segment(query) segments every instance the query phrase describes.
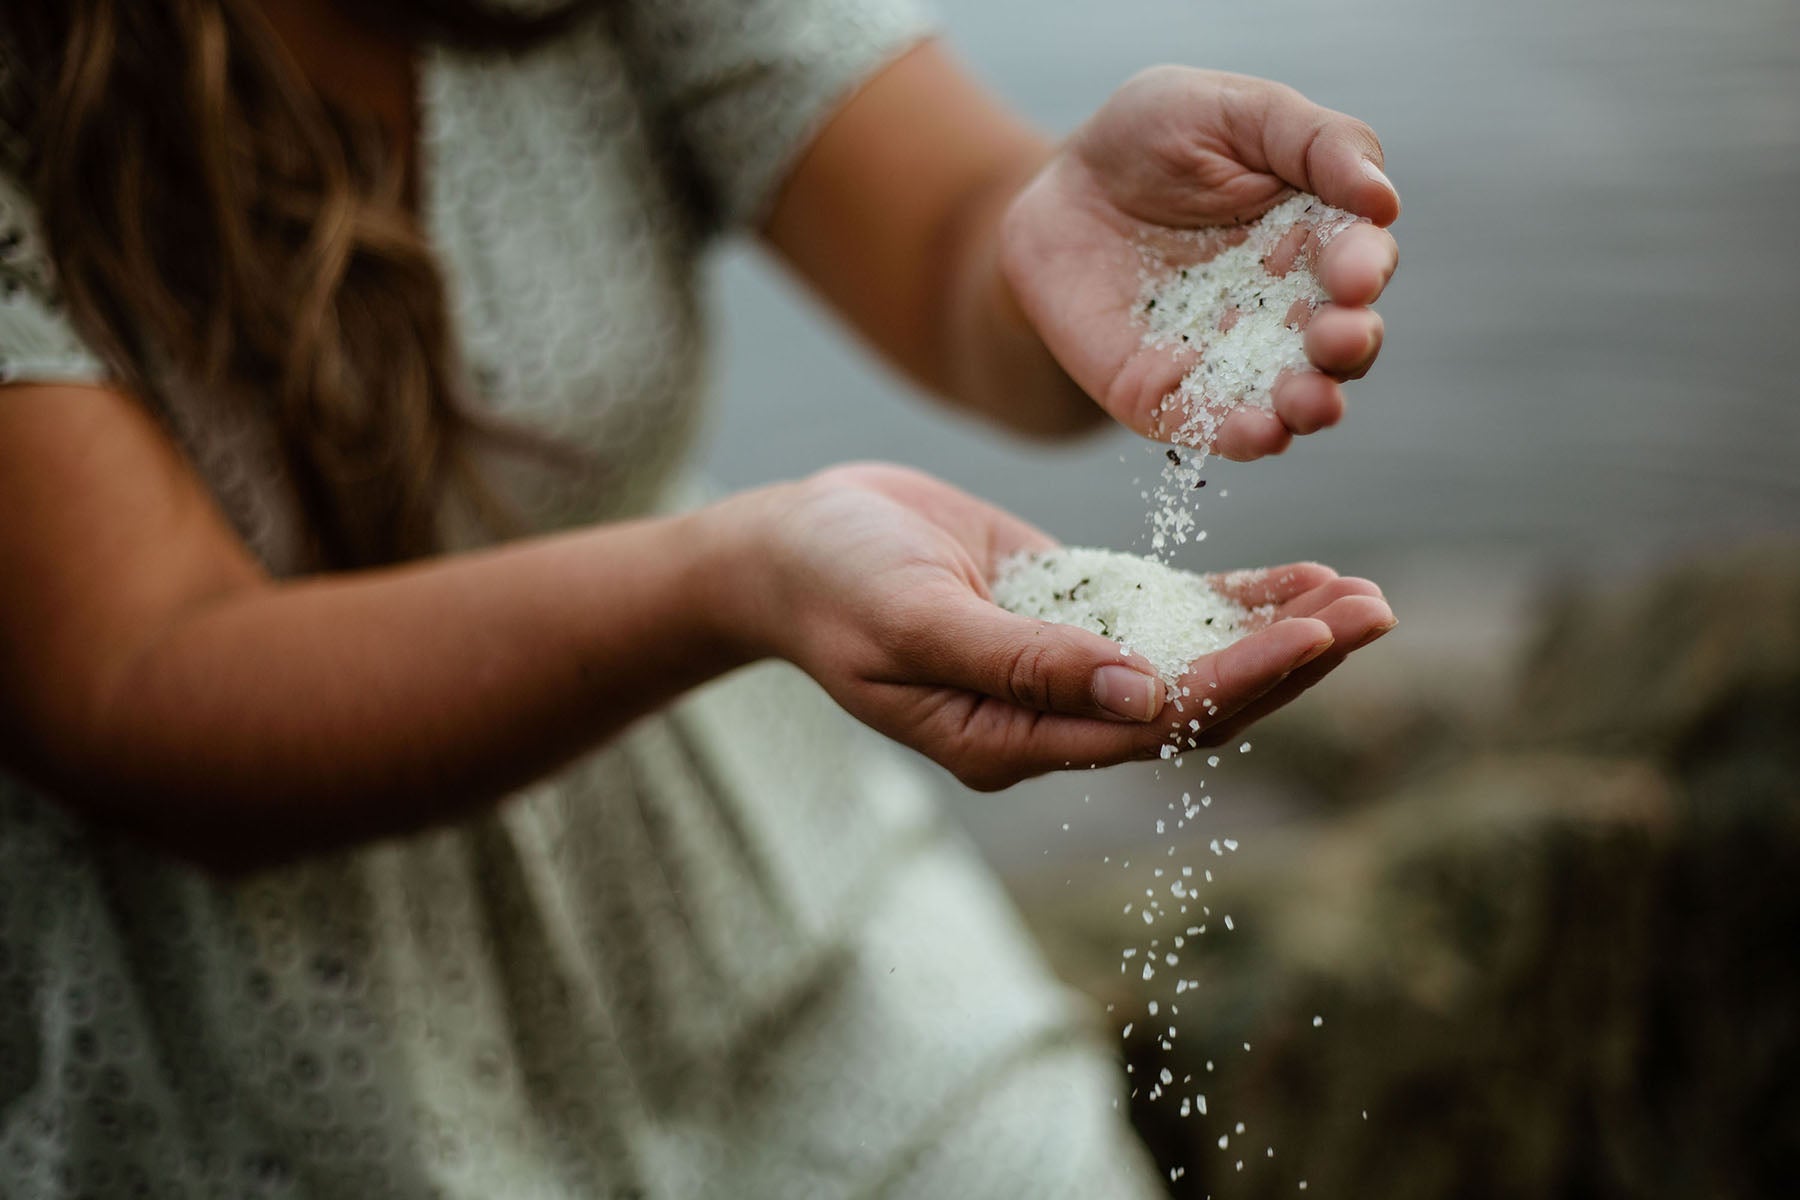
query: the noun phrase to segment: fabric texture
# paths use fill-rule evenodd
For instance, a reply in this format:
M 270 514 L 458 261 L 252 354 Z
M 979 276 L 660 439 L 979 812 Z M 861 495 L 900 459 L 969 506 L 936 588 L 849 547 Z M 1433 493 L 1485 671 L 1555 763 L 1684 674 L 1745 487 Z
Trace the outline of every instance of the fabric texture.
M 0 1196 L 504 1197 L 1123 1196 L 1153 1192 L 1146 1159 L 1115 1114 L 1119 1077 L 1090 1039 L 1089 1016 L 1049 978 L 997 886 L 937 813 L 919 777 L 790 667 L 744 670 L 645 721 L 555 778 L 457 824 L 224 883 L 95 828 L 20 780 L 0 774 Z M 499 414 L 586 451 L 580 472 L 495 464 L 501 486 L 539 531 L 671 506 L 706 385 L 697 261 L 709 238 L 760 218 L 807 137 L 850 90 L 925 32 L 920 16 L 896 0 L 647 0 L 609 8 L 554 43 L 502 57 L 428 48 L 421 66 L 422 219 L 444 265 L 472 386 Z M 249 547 L 278 575 L 309 569 L 271 434 L 239 405 L 172 390 L 167 423 Z M 64 320 L 28 196 L 0 170 L 0 380 L 97 380 L 107 373 Z

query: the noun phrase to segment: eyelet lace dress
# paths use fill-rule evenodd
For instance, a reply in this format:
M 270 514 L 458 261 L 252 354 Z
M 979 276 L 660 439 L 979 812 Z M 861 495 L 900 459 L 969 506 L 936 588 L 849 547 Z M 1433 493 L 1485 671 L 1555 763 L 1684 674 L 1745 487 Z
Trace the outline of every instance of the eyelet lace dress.
M 914 771 L 789 667 L 744 670 L 639 723 L 572 767 L 470 819 L 226 882 L 140 847 L 0 772 L 0 1194 L 9 1197 L 546 1197 L 1128 1197 L 1155 1193 L 1148 1163 L 1120 1119 L 1119 1079 L 1084 1010 L 1051 980 L 996 884 L 943 820 Z M 552 43 L 505 56 L 427 48 L 421 66 L 422 218 L 447 275 L 464 362 L 483 401 L 505 417 L 588 452 L 581 472 L 512 470 L 500 484 L 539 531 L 671 507 L 707 389 L 698 262 L 710 239 L 758 220 L 794 157 L 835 103 L 926 32 L 917 13 L 892 0 L 644 0 L 604 9 Z M 279 576 L 303 572 L 301 529 L 269 430 L 246 408 L 180 392 L 164 399 L 166 423 L 249 547 Z M 26 190 L 0 168 L 0 381 L 101 381 L 108 373 L 69 328 Z

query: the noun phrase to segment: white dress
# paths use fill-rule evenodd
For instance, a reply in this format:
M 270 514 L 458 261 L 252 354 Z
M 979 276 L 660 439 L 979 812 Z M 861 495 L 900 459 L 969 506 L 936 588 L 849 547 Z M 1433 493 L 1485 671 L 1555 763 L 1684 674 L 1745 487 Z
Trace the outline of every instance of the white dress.
M 1001 893 L 905 765 L 789 667 L 745 670 L 640 723 L 574 767 L 470 820 L 223 883 L 89 824 L 21 780 L 0 772 L 0 1194 L 9 1197 L 1115 1197 L 1154 1191 L 1149 1164 L 1121 1120 L 1117 1066 L 1095 1043 L 1092 1015 L 1050 979 Z M 648 0 L 612 6 L 555 42 L 513 56 L 427 50 L 421 71 L 422 217 L 445 270 L 472 384 L 495 410 L 595 455 L 580 475 L 515 472 L 503 482 L 539 530 L 620 517 L 672 504 L 706 384 L 696 264 L 710 237 L 756 220 L 805 139 L 845 92 L 923 34 L 917 15 L 890 0 Z M 278 575 L 300 572 L 298 524 L 267 429 L 243 409 L 181 394 L 164 417 L 251 549 Z M 64 322 L 30 202 L 15 176 L 0 168 L 0 380 L 100 379 L 106 373 Z

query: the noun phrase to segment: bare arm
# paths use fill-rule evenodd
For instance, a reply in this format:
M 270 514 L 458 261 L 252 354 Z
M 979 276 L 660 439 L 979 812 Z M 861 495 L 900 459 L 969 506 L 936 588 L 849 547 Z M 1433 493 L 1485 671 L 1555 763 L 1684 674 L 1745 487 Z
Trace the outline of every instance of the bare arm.
M 960 67 L 942 45 L 928 41 L 896 61 L 854 96 L 821 131 L 784 187 L 763 234 L 767 243 L 878 351 L 920 386 L 1027 434 L 1057 435 L 1081 432 L 1107 418 L 1068 377 L 1024 319 L 998 270 L 997 227 L 1011 199 L 1051 157 L 1051 143 L 1012 114 Z
M 521 784 L 688 688 L 743 661 L 754 652 L 722 624 L 730 608 L 717 596 L 731 510 L 619 524 L 429 563 L 278 585 L 257 567 L 160 429 L 127 397 L 99 388 L 17 386 L 0 390 L 0 579 L 0 735 L 5 756 L 99 816 L 224 866 L 418 826 Z

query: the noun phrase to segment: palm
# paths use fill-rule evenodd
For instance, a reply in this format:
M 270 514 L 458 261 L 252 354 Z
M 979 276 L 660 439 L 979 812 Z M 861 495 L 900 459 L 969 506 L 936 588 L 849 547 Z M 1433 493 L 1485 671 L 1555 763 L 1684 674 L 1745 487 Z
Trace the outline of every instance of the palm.
M 1120 91 L 1016 201 L 1006 217 L 1001 267 L 1032 324 L 1069 375 L 1113 416 L 1140 433 L 1159 436 L 1159 406 L 1194 360 L 1144 343 L 1137 313 L 1145 248 L 1171 258 L 1204 259 L 1230 241 L 1235 226 L 1267 209 L 1293 186 L 1319 191 L 1331 202 L 1378 220 L 1391 220 L 1397 209 L 1390 189 L 1358 168 L 1374 140 L 1359 125 L 1314 107 L 1286 89 L 1214 73 L 1169 68 L 1144 74 Z M 1276 417 L 1250 409 L 1234 414 L 1219 434 L 1218 449 L 1229 456 L 1248 458 L 1282 449 L 1288 436 L 1333 424 L 1343 405 L 1334 381 L 1365 371 L 1379 342 L 1379 321 L 1365 306 L 1377 296 L 1392 269 L 1392 239 L 1374 226 L 1357 226 L 1334 241 L 1315 263 L 1337 309 L 1308 334 L 1307 352 L 1320 371 L 1284 380 L 1276 394 Z M 1337 143 L 1310 136 L 1296 159 L 1283 140 L 1320 127 L 1329 116 L 1343 125 Z
M 1155 756 L 1174 728 L 1195 716 L 1166 705 L 1154 720 L 1137 725 L 1097 719 L 1087 685 L 1095 666 L 1122 661 L 1118 645 L 1086 631 L 1018 618 L 989 604 L 986 582 L 1006 556 L 1053 545 L 1047 534 L 928 475 L 893 467 L 860 464 L 815 475 L 785 522 L 784 553 L 800 561 L 799 586 L 780 608 L 798 616 L 799 642 L 788 653 L 858 719 L 944 763 L 976 786 L 997 786 L 1060 767 Z M 1216 712 L 1205 715 L 1205 740 L 1218 741 L 1290 700 L 1393 621 L 1375 586 L 1312 563 L 1232 575 L 1217 586 L 1247 606 L 1276 605 L 1275 617 L 1265 628 L 1193 666 L 1192 691 L 1215 698 Z M 1323 640 L 1330 648 L 1309 657 Z

